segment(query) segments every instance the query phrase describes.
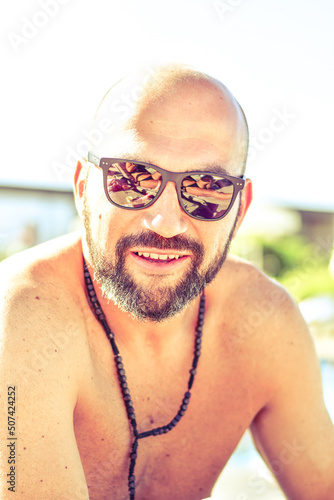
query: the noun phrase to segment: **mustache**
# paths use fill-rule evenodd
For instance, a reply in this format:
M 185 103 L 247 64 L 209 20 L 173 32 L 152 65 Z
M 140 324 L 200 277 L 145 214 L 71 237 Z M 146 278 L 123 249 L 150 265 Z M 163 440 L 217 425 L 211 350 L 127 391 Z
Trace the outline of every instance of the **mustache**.
M 116 254 L 120 256 L 127 250 L 133 247 L 153 247 L 162 250 L 170 250 L 189 251 L 198 257 L 202 257 L 204 254 L 204 248 L 202 244 L 191 238 L 181 235 L 176 235 L 170 238 L 166 238 L 152 231 L 143 231 L 135 235 L 132 234 L 121 237 L 116 245 Z

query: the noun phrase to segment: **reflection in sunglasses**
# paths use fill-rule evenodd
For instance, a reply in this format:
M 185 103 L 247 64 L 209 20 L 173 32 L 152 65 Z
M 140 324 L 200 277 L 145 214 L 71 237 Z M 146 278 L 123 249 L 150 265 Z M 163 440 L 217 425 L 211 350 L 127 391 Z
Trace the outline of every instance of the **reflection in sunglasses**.
M 193 187 L 192 186 L 184 189 L 183 191 L 189 193 L 189 194 L 201 197 L 205 199 L 211 197 L 216 199 L 227 200 L 231 199 L 233 194 L 233 189 L 230 193 L 226 193 L 217 191 L 210 189 L 205 188 Z
M 126 190 L 133 189 L 133 186 L 130 180 L 125 178 L 118 179 L 114 178 L 110 178 L 112 179 L 108 179 L 107 186 L 108 186 L 108 190 L 112 192 L 124 191 Z
M 145 188 L 157 190 L 160 188 L 162 176 L 159 172 L 156 171 L 152 174 L 142 165 L 127 162 L 123 163 L 113 164 L 113 168 L 117 168 L 118 172 L 109 169 L 108 174 L 108 187 L 110 191 L 115 192 L 128 189 L 135 190 L 138 188 Z M 120 176 L 120 174 L 126 178 L 114 178 Z M 113 177 L 111 181 L 109 177 Z
M 155 197 L 161 187 L 162 181 L 162 174 L 153 168 L 141 164 L 130 162 L 119 162 L 111 165 L 108 172 L 107 182 L 108 192 L 119 205 L 123 206 L 127 205 L 136 208 L 142 208 L 149 204 Z M 181 186 L 182 203 L 186 211 L 191 214 L 211 219 L 221 215 L 226 211 L 233 197 L 234 190 L 234 186 L 228 179 L 208 174 L 193 174 L 184 176 Z M 119 192 L 119 196 L 115 194 Z
M 133 198 L 130 196 L 126 197 L 127 203 L 131 204 L 134 207 L 139 208 L 147 205 L 154 197 L 153 195 L 149 194 L 139 197 L 135 198 Z
M 212 176 L 206 175 L 204 176 L 202 176 L 197 182 L 198 187 L 201 188 L 206 189 L 210 189 L 214 183 L 214 178 L 213 180 Z
M 126 171 L 131 173 L 136 171 L 137 165 L 133 163 L 127 162 L 126 161 L 125 166 Z M 119 165 L 121 169 L 121 164 L 119 164 Z

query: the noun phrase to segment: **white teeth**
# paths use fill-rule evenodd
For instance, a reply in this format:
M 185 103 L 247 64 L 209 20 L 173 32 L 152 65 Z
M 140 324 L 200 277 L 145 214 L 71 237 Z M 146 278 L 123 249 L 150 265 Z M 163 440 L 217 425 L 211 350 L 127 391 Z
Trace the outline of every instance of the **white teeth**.
M 157 254 L 153 253 L 141 252 L 137 251 L 138 256 L 142 256 L 146 258 L 149 258 L 153 260 L 164 260 L 164 261 L 168 260 L 179 259 L 180 257 L 180 255 L 173 255 Z

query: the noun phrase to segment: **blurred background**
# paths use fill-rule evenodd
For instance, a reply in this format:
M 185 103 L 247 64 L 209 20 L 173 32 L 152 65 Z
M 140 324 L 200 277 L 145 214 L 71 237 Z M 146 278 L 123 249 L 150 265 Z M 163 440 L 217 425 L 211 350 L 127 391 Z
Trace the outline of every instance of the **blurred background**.
M 334 420 L 334 214 L 333 118 L 334 110 L 333 28 L 334 6 L 332 0 L 280 0 L 170 0 L 166 2 L 154 0 L 32 0 L 21 0 L 1 6 L 1 58 L 2 62 L 0 135 L 2 140 L 0 170 L 0 261 L 16 252 L 79 227 L 71 191 L 75 162 L 86 154 L 96 109 L 108 89 L 122 77 L 140 66 L 156 62 L 179 61 L 194 65 L 224 82 L 234 94 L 245 111 L 250 126 L 250 148 L 247 172 L 254 184 L 254 203 L 233 246 L 233 251 L 254 262 L 286 287 L 298 302 L 314 338 L 322 367 L 326 404 Z M 215 498 L 232 500 L 275 499 L 284 498 L 275 486 L 275 482 L 259 458 L 247 433 L 215 487 Z M 115 105 L 124 110 L 131 105 L 131 94 L 121 96 Z

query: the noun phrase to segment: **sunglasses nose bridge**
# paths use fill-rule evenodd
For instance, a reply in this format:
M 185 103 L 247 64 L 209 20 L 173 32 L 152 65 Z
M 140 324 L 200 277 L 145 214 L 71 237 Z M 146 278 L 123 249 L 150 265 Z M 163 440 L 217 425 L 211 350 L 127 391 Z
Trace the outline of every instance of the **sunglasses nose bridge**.
M 162 178 L 162 185 L 160 191 L 160 195 L 164 192 L 167 185 L 169 184 L 173 184 L 177 194 L 178 202 L 182 210 L 184 211 L 181 195 L 181 187 L 182 181 L 185 176 L 183 173 L 177 173 L 168 171 L 164 171 Z
M 187 217 L 180 203 L 175 180 L 169 180 L 165 179 L 162 183 L 161 190 L 157 198 L 147 209 L 147 211 L 143 212 L 142 221 L 144 227 L 161 235 L 168 238 L 181 234 L 187 231 L 188 227 Z
M 165 200 L 167 205 L 171 206 L 171 203 L 173 203 L 173 197 L 175 200 L 175 195 L 176 195 L 178 203 L 182 206 L 180 202 L 180 199 L 178 183 L 176 179 L 175 178 L 171 178 L 163 177 L 160 189 L 157 197 L 155 201 L 155 202 L 160 198 L 160 202 Z

